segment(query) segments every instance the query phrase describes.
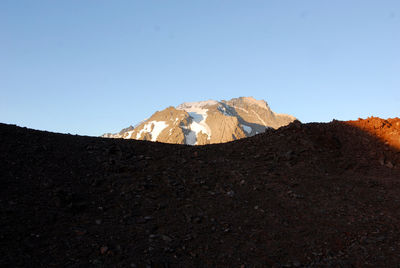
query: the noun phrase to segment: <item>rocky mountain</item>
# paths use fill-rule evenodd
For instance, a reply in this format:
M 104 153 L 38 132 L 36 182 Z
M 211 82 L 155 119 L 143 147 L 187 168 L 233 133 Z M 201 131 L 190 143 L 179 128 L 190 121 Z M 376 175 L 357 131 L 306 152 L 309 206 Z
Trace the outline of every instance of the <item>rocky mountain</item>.
M 247 137 L 253 136 L 259 133 L 263 133 L 267 128 L 271 128 L 276 129 L 292 122 L 297 119 L 290 115 L 274 113 L 264 100 L 257 100 L 251 97 L 241 97 L 232 99 L 228 101 L 223 100 L 219 101 L 212 100 L 196 102 L 190 102 L 184 103 L 175 107 L 169 107 L 161 111 L 157 111 L 151 117 L 139 124 L 134 129 L 129 128 L 117 134 L 105 134 L 101 137 L 131 139 L 155 141 L 169 143 L 195 145 L 201 145 L 227 142 Z
M 123 129 L 118 133 L 113 134 L 111 133 L 106 133 L 102 135 L 102 137 L 109 138 L 127 138 L 133 132 L 134 128 L 133 126 L 129 126 L 129 127 Z

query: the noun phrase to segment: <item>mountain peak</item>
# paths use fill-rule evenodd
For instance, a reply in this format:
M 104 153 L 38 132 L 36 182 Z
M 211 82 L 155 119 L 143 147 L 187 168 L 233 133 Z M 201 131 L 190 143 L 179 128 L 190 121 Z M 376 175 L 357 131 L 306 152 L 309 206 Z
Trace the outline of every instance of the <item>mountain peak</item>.
M 287 125 L 297 118 L 288 115 L 276 114 L 270 109 L 266 101 L 262 100 L 258 100 L 252 97 L 239 97 L 227 101 L 225 100 L 220 101 L 212 100 L 193 102 L 185 102 L 175 107 L 169 107 L 161 111 L 155 113 L 149 118 L 126 133 L 112 134 L 103 135 L 103 137 L 137 139 L 181 144 L 198 145 L 227 142 L 234 140 L 252 136 L 263 132 L 268 128 L 277 128 Z
M 185 108 L 189 108 L 193 107 L 202 108 L 204 107 L 213 105 L 218 104 L 218 102 L 214 100 L 207 100 L 207 101 L 189 102 L 185 102 L 177 106 L 176 109 L 184 110 Z
M 251 96 L 249 97 L 240 97 L 238 98 L 239 100 L 249 104 L 257 105 L 262 108 L 264 108 L 268 107 L 268 105 L 266 101 L 264 100 L 258 100 Z M 234 100 L 233 98 L 232 100 Z

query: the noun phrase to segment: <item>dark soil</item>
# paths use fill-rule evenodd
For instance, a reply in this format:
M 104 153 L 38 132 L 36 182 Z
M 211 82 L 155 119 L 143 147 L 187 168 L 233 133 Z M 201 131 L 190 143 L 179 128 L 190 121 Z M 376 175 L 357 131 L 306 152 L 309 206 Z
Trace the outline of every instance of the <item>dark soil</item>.
M 0 267 L 7 267 L 396 267 L 400 262 L 400 119 L 370 118 L 358 121 L 304 124 L 296 122 L 286 127 L 230 143 L 195 147 L 129 140 L 94 138 L 37 131 L 0 123 Z

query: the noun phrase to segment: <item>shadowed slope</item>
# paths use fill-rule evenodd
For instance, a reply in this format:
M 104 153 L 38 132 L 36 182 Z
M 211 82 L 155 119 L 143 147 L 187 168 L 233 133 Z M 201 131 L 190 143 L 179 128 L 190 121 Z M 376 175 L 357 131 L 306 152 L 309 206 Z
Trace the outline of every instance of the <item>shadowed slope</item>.
M 131 267 L 158 264 L 171 267 L 216 266 L 230 267 L 277 266 L 294 266 L 393 267 L 399 263 L 400 239 L 398 228 L 400 221 L 400 166 L 398 149 L 363 130 L 372 123 L 368 119 L 350 123 L 336 121 L 325 124 L 302 124 L 295 122 L 286 127 L 230 143 L 195 147 L 128 140 L 114 140 L 66 135 L 30 130 L 8 125 L 0 125 L 1 196 L 0 205 L 0 266 Z M 396 121 L 390 125 L 390 131 L 400 130 Z

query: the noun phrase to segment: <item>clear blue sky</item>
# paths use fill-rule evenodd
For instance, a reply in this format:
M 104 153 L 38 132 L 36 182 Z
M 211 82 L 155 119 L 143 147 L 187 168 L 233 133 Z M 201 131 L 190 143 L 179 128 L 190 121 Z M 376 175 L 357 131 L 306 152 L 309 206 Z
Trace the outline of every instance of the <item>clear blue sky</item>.
M 188 101 L 214 99 L 219 100 L 242 96 L 253 96 L 267 101 L 275 112 L 292 114 L 303 122 L 357 119 L 373 115 L 386 118 L 400 116 L 400 0 L 376 0 L 230 0 L 134 1 L 86 0 L 64 1 L 0 0 L 0 121 L 42 130 L 85 135 L 100 135 L 105 132 L 115 132 L 150 116 L 153 112 Z

